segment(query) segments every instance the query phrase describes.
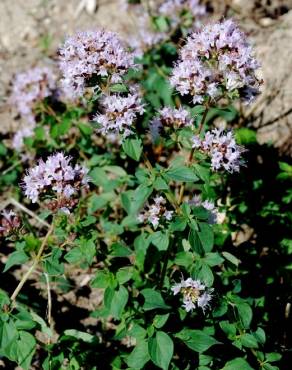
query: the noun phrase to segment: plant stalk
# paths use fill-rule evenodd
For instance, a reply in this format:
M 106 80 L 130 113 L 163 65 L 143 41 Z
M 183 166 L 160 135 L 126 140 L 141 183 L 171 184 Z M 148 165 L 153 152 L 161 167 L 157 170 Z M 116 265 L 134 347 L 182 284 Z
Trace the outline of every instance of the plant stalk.
M 48 239 L 52 232 L 54 227 L 53 223 L 52 223 L 45 237 L 37 254 L 33 262 L 33 263 L 29 269 L 22 278 L 18 285 L 11 296 L 12 306 L 14 306 L 16 298 L 20 292 L 25 283 L 28 279 L 32 272 L 34 271 L 38 264 L 41 258 L 43 252 L 47 243 Z

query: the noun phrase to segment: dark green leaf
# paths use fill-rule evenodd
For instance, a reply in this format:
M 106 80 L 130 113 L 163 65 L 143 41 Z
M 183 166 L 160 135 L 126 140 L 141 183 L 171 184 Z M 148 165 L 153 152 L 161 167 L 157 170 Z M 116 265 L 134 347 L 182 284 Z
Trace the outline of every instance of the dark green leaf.
M 150 241 L 156 246 L 158 250 L 163 251 L 167 250 L 169 243 L 169 238 L 168 234 L 161 232 L 163 231 L 158 231 L 151 234 L 151 236 L 149 238 Z
M 150 357 L 148 351 L 148 344 L 146 340 L 140 340 L 136 345 L 134 349 L 127 358 L 126 361 L 127 365 L 132 369 L 142 369 L 146 363 L 150 360 Z
M 173 355 L 173 351 L 174 347 L 172 339 L 164 332 L 160 331 L 158 331 L 155 337 L 149 339 L 148 344 L 149 353 L 152 361 L 159 367 L 164 370 L 168 370 L 169 366 L 171 360 Z
M 248 363 L 245 359 L 241 358 L 237 358 L 230 361 L 225 364 L 224 368 L 220 369 L 223 370 L 254 370 Z
M 212 346 L 216 344 L 219 344 L 219 342 L 211 336 L 202 331 L 198 330 L 184 329 L 183 330 L 175 335 L 176 337 L 180 339 L 190 348 L 195 351 L 200 353 L 205 351 Z
M 200 230 L 199 229 L 198 235 L 204 250 L 206 253 L 211 251 L 213 247 L 214 241 L 214 233 L 212 228 L 209 224 L 200 222 L 199 224 Z
M 143 290 L 142 289 L 141 294 L 144 296 L 145 300 L 143 307 L 146 311 L 154 309 L 167 309 L 171 307 L 167 305 L 166 305 L 160 293 L 152 289 L 148 288 Z
M 174 167 L 167 170 L 165 174 L 172 180 L 184 182 L 195 182 L 199 180 L 199 179 L 196 175 L 192 169 L 186 166 L 182 166 L 178 167 Z
M 12 266 L 22 264 L 28 261 L 29 259 L 25 252 L 21 251 L 15 251 L 10 254 L 7 261 L 3 272 L 5 272 L 11 268 Z
M 139 139 L 129 139 L 129 138 L 124 140 L 122 145 L 123 149 L 128 156 L 136 161 L 139 161 L 143 149 L 142 145 L 142 141 Z

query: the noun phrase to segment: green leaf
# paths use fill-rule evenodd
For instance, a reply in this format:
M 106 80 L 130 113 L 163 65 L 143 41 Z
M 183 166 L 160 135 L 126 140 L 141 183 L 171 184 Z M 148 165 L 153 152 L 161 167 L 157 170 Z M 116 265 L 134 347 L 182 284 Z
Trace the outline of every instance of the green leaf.
M 167 32 L 169 29 L 169 27 L 166 17 L 162 16 L 157 16 L 154 21 L 157 27 L 160 32 Z
M 279 361 L 282 357 L 282 355 L 278 353 L 273 352 L 271 353 L 266 354 L 266 360 L 270 362 L 274 362 Z
M 198 268 L 198 270 L 196 269 L 196 265 L 194 265 L 194 273 L 198 279 L 204 282 L 209 287 L 213 285 L 214 280 L 214 276 L 212 271 L 210 267 L 205 263 L 202 262 L 197 264 Z
M 163 315 L 155 315 L 153 322 L 153 325 L 157 328 L 159 329 L 163 327 L 168 319 L 170 314 L 165 314 Z
M 114 294 L 111 303 L 111 307 L 110 312 L 114 318 L 118 319 L 122 317 L 121 316 L 126 305 L 128 301 L 129 294 L 127 289 L 123 286 L 120 286 L 118 290 L 114 292 Z
M 7 149 L 3 143 L 0 143 L 0 156 L 5 156 L 7 152 Z
M 144 205 L 148 198 L 151 194 L 153 190 L 153 188 L 148 186 L 143 185 L 139 185 L 135 190 L 136 191 L 128 191 L 121 194 L 121 200 L 123 208 L 125 209 L 128 214 L 136 214 Z
M 9 297 L 6 292 L 0 289 L 0 308 L 1 308 L 5 305 L 9 304 L 10 300 Z
M 256 332 L 254 332 L 254 334 L 257 340 L 260 344 L 264 344 L 266 340 L 266 336 L 264 331 L 261 327 L 257 328 Z
M 128 91 L 128 87 L 125 84 L 119 83 L 115 84 L 112 84 L 110 87 L 110 91 L 113 92 L 118 93 L 122 93 L 123 91 L 123 93 Z
M 242 302 L 237 302 L 236 305 L 238 312 L 240 318 L 243 326 L 246 329 L 248 329 L 250 325 L 252 318 L 252 310 L 248 303 Z
M 0 333 L 1 333 L 0 342 L 0 347 L 1 351 L 5 356 L 9 357 L 9 353 L 10 345 L 17 339 L 18 335 L 14 322 L 11 320 L 3 323 Z
M 88 333 L 73 329 L 67 329 L 69 330 L 65 330 L 64 333 L 65 336 L 71 336 L 79 340 L 81 340 L 87 343 L 90 343 L 94 341 L 95 337 L 92 335 Z
M 164 370 L 168 370 L 171 359 L 172 359 L 174 347 L 172 339 L 164 332 L 160 331 L 159 330 L 156 334 L 155 338 L 150 338 L 148 342 L 148 348 L 151 360 L 153 361 L 153 363 L 159 367 Z
M 245 127 L 244 127 L 236 130 L 236 140 L 239 144 L 244 145 L 252 144 L 257 143 L 257 136 L 256 131 Z
M 136 345 L 134 349 L 129 355 L 126 359 L 126 362 L 128 366 L 132 369 L 142 369 L 146 363 L 150 360 L 150 357 L 148 351 L 148 344 L 146 340 L 140 340 Z
M 230 323 L 227 321 L 221 321 L 219 324 L 221 328 L 225 333 L 228 337 L 234 337 L 236 334 L 236 327 L 235 325 Z
M 198 233 L 198 235 L 204 250 L 206 253 L 211 251 L 213 247 L 214 241 L 214 233 L 212 228 L 209 224 L 205 223 L 199 222 L 199 225 L 200 229 Z
M 180 266 L 186 267 L 187 268 L 193 264 L 193 254 L 190 252 L 181 252 L 177 253 L 175 258 L 174 263 Z
M 172 180 L 184 182 L 195 182 L 199 180 L 199 179 L 196 175 L 192 169 L 186 166 L 182 166 L 178 167 L 175 167 L 168 169 L 165 173 L 167 176 L 168 177 Z
M 218 254 L 220 253 L 207 253 L 203 259 L 206 264 L 211 267 L 213 267 L 222 264 L 222 262 L 225 260 Z
M 253 335 L 246 333 L 242 335 L 241 334 L 240 340 L 243 346 L 247 347 L 248 348 L 258 348 L 258 344 L 256 339 Z
M 169 187 L 165 180 L 164 181 L 161 177 L 157 177 L 154 182 L 153 185 L 155 189 L 155 190 L 159 191 L 164 190 L 168 190 L 169 188 Z
M 17 342 L 17 364 L 25 370 L 29 370 L 32 358 L 36 349 L 36 341 L 34 337 L 29 333 L 24 331 L 20 331 L 19 334 L 19 338 Z
M 223 257 L 236 266 L 238 266 L 241 261 L 233 255 L 231 253 L 227 252 L 222 252 Z
M 198 232 L 192 228 L 191 228 L 189 233 L 188 240 L 194 252 L 195 252 L 200 255 L 201 255 L 204 253 L 203 249 L 202 244 L 199 237 Z
M 143 307 L 144 310 L 149 311 L 147 310 L 158 309 L 169 309 L 170 307 L 171 306 L 166 305 L 160 293 L 152 289 L 148 288 L 145 289 L 141 291 L 141 293 L 144 296 L 145 300 Z
M 44 260 L 44 267 L 47 273 L 51 275 L 56 275 L 63 274 L 64 272 L 64 264 L 60 262 L 61 256 L 62 258 L 62 252 L 59 248 L 55 248 L 52 250 L 52 254 Z
M 91 283 L 91 286 L 95 288 L 105 289 L 106 288 L 111 285 L 113 279 L 111 273 L 108 272 L 103 270 L 98 270 L 100 271 L 97 271 L 95 276 Z
M 118 282 L 121 284 L 123 284 L 127 282 L 132 278 L 133 272 L 133 267 L 123 267 L 118 270 L 116 275 L 117 277 Z
M 126 246 L 120 243 L 113 243 L 111 246 L 112 251 L 111 254 L 112 256 L 117 257 L 125 257 L 130 256 L 133 252 Z
M 25 252 L 21 251 L 15 251 L 10 254 L 7 261 L 3 272 L 5 272 L 11 268 L 12 266 L 22 264 L 28 261 L 29 259 Z
M 140 158 L 143 150 L 142 141 L 139 139 L 129 139 L 129 138 L 124 140 L 122 145 L 123 149 L 128 156 L 136 161 L 139 161 Z
M 248 363 L 245 359 L 241 358 L 236 358 L 226 363 L 224 367 L 220 370 L 254 370 Z
M 167 250 L 169 243 L 169 235 L 161 231 L 157 231 L 152 234 L 151 235 L 149 238 L 150 241 L 156 246 L 159 251 L 163 251 Z
M 183 341 L 188 347 L 197 352 L 203 352 L 210 348 L 212 346 L 221 343 L 216 340 L 216 339 L 202 331 L 198 330 L 184 329 L 183 330 L 175 335 L 175 336 Z
M 279 368 L 268 363 L 266 363 L 263 365 L 263 369 L 266 370 L 280 370 Z

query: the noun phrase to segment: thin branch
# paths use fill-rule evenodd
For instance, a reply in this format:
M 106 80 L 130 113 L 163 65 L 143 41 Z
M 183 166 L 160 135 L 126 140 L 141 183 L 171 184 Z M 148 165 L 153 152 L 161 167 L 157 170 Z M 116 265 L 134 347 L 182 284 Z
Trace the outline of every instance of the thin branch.
M 9 203 L 14 205 L 14 206 L 18 208 L 24 212 L 28 214 L 32 217 L 36 219 L 39 223 L 48 228 L 50 228 L 50 224 L 43 220 L 39 217 L 33 212 L 13 198 L 9 198 Z
M 46 246 L 49 237 L 53 231 L 53 227 L 54 227 L 53 223 L 52 223 L 45 237 L 37 254 L 37 255 L 34 260 L 33 263 L 29 269 L 25 274 L 21 280 L 11 296 L 12 306 L 14 306 L 16 298 L 27 280 L 33 271 L 34 271 L 38 264 L 41 259 L 42 254 Z

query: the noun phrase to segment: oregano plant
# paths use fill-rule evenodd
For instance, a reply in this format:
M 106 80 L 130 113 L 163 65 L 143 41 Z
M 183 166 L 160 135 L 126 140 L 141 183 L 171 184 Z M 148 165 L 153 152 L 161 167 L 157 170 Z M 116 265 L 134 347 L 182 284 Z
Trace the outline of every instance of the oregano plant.
M 231 176 L 237 177 L 243 166 L 250 166 L 245 160 L 245 148 L 236 142 L 236 135 L 229 126 L 214 125 L 214 116 L 233 117 L 235 102 L 251 103 L 260 92 L 261 80 L 256 76 L 259 65 L 245 35 L 233 20 L 228 19 L 199 26 L 198 22 L 206 13 L 206 8 L 197 1 L 166 1 L 155 12 L 145 13 L 151 27 L 142 43 L 126 46 L 115 33 L 94 29 L 69 36 L 58 51 L 60 79 L 51 70 L 35 68 L 14 77 L 11 101 L 28 125 L 16 133 L 8 149 L 13 162 L 5 170 L 3 188 L 11 190 L 0 220 L 0 233 L 8 252 L 2 279 L 8 279 L 10 270 L 19 271 L 0 293 L 0 356 L 6 364 L 14 363 L 24 369 L 120 369 L 277 370 L 281 354 L 267 350 L 265 330 L 253 315 L 254 307 L 259 303 L 255 298 L 241 294 L 241 260 L 223 243 L 228 219 L 221 191 Z M 82 307 L 81 322 L 77 321 L 77 298 L 85 288 L 89 297 Z M 69 318 L 66 313 L 69 308 L 69 296 L 76 304 Z

